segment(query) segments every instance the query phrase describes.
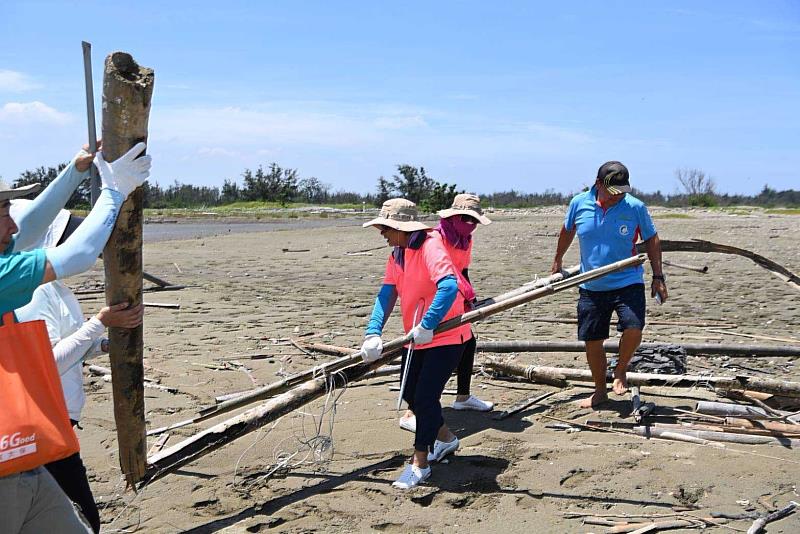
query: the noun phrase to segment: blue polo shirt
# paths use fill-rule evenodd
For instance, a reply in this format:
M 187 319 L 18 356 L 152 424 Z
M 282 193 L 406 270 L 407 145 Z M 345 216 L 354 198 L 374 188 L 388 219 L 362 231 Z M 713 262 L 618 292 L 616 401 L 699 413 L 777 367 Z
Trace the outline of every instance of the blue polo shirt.
M 26 252 L 10 253 L 13 247 L 9 247 L 0 257 L 0 316 L 4 313 L 15 310 L 29 303 L 35 290 L 41 283 L 44 277 L 46 262 L 46 255 L 45 250 L 41 249 Z
M 630 257 L 636 254 L 635 244 L 640 237 L 645 241 L 657 234 L 655 226 L 644 203 L 628 193 L 616 204 L 605 210 L 598 205 L 596 188 L 592 187 L 589 191 L 576 195 L 570 202 L 565 219 L 564 226 L 569 232 L 576 228 L 580 244 L 581 272 L 586 272 Z M 600 278 L 583 283 L 580 287 L 592 291 L 608 291 L 643 282 L 644 267 L 640 265 L 614 272 Z

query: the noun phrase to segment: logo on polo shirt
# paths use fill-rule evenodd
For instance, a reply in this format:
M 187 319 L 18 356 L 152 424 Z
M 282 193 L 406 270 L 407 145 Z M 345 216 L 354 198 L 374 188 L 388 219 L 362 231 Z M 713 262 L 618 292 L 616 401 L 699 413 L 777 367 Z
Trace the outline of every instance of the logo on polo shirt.
M 627 225 L 626 224 L 622 224 L 621 226 L 620 224 L 619 231 L 620 235 L 625 236 L 626 236 L 629 234 L 629 230 Z

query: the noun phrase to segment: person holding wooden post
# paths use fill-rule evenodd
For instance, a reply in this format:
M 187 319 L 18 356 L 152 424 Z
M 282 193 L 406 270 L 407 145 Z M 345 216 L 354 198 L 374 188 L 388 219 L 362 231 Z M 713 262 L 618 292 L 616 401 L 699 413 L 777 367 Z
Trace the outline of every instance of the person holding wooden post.
M 469 267 L 471 260 L 473 242 L 472 235 L 478 224 L 490 224 L 491 220 L 483 214 L 479 197 L 473 194 L 462 193 L 455 196 L 451 207 L 438 212 L 441 219 L 435 229 L 442 237 L 442 241 L 457 271 L 459 293 L 468 312 L 475 300 L 475 293 L 469 278 Z M 484 401 L 471 394 L 471 383 L 476 345 L 474 333 L 464 345 L 464 350 L 456 372 L 457 380 L 457 395 L 452 407 L 457 410 L 490 411 L 494 406 L 492 402 Z M 399 421 L 400 428 L 413 432 L 416 428 L 416 420 L 412 411 L 408 410 Z
M 104 336 L 107 327 L 137 328 L 142 322 L 144 308 L 142 304 L 132 307 L 126 302 L 104 307 L 94 316 L 88 320 L 84 320 L 80 304 L 71 290 L 60 279 L 37 287 L 29 304 L 17 310 L 18 321 L 44 320 L 58 370 L 68 414 L 73 427 L 78 427 L 86 397 L 83 386 L 83 362 L 89 358 L 108 351 L 108 340 Z M 101 523 L 96 503 L 91 491 L 86 470 L 79 451 L 69 457 L 46 464 L 46 468 L 69 498 L 78 505 L 95 533 L 100 533 Z M 62 244 L 85 220 L 63 209 L 50 226 L 44 238 L 31 248 L 48 249 Z M 13 218 L 15 214 L 27 210 L 30 200 L 12 200 L 11 213 Z
M 599 168 L 594 186 L 589 190 L 575 196 L 570 203 L 559 235 L 555 257 L 551 269 L 554 274 L 562 270 L 563 257 L 577 233 L 580 243 L 581 273 L 636 255 L 636 242 L 642 237 L 652 269 L 651 295 L 660 303 L 666 302 L 668 294 L 661 262 L 661 244 L 654 224 L 645 205 L 631 194 L 628 169 L 619 161 L 609 161 Z M 606 372 L 607 362 L 603 343 L 609 336 L 609 328 L 612 312 L 616 312 L 618 319 L 617 329 L 622 332 L 612 388 L 614 394 L 623 395 L 627 390 L 626 372 L 629 362 L 641 342 L 646 308 L 642 265 L 615 272 L 580 285 L 577 309 L 578 323 L 578 339 L 584 341 L 587 358 L 595 386 L 595 393 L 580 403 L 581 407 L 591 408 L 607 401 Z
M 458 449 L 459 441 L 444 422 L 440 400 L 445 385 L 461 358 L 464 345 L 472 336 L 468 323 L 434 336 L 434 329 L 443 321 L 464 313 L 464 301 L 458 297 L 457 271 L 447 252 L 441 236 L 419 221 L 416 204 L 405 199 L 395 198 L 384 203 L 378 217 L 366 223 L 364 227 L 374 226 L 394 249 L 387 261 L 383 285 L 377 297 L 366 331 L 362 348 L 364 362 L 372 362 L 379 358 L 383 348 L 381 332 L 399 296 L 404 330 L 412 335 L 403 363 L 402 397 L 416 416 L 416 424 L 413 457 L 393 486 L 402 489 L 414 488 L 432 474 L 429 462 L 436 462 Z
M 105 162 L 101 154 L 93 155 L 81 152 L 55 180 L 45 189 L 22 215 L 19 228 L 9 212 L 11 200 L 31 194 L 39 186 L 13 189 L 0 181 L 0 245 L 3 251 L 0 257 L 0 316 L 3 320 L 0 329 L 0 415 L 0 532 L 29 534 L 45 532 L 73 533 L 89 531 L 66 496 L 42 465 L 76 453 L 77 441 L 71 428 L 43 322 L 17 323 L 13 312 L 29 302 L 38 285 L 82 273 L 94 264 L 110 235 L 120 208 L 127 196 L 148 178 L 151 161 L 149 156 L 138 157 L 145 149 L 144 143 L 139 143 L 114 163 Z M 102 190 L 95 205 L 83 223 L 62 245 L 46 250 L 40 249 L 14 253 L 16 246 L 33 243 L 46 233 L 48 227 L 85 176 L 94 157 L 101 176 Z M 56 384 L 44 377 L 29 373 L 29 369 L 52 370 Z M 47 352 L 31 353 L 18 347 L 41 347 L 43 342 Z M 42 404 L 47 404 L 52 411 L 41 411 Z

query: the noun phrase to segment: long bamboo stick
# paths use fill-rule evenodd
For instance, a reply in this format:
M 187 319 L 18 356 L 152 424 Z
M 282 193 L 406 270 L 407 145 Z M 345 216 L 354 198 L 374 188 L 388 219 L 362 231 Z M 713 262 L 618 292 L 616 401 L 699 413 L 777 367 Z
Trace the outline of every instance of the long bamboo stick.
M 131 487 L 144 475 L 146 456 L 146 433 L 144 409 L 143 326 L 131 329 L 115 327 L 109 328 L 109 351 L 111 363 L 115 421 L 117 429 L 121 469 Z M 103 86 L 102 136 L 104 158 L 110 162 L 119 158 L 136 143 L 147 139 L 149 114 L 154 80 L 153 70 L 139 65 L 126 52 L 115 52 L 106 57 Z M 111 304 L 126 302 L 136 305 L 142 302 L 142 234 L 143 190 L 138 187 L 122 205 L 113 231 L 104 249 L 105 285 L 106 303 Z
M 641 254 L 591 271 L 566 278 L 559 278 L 557 282 L 538 287 L 507 297 L 493 304 L 489 304 L 456 317 L 442 323 L 434 330 L 437 334 L 468 323 L 477 322 L 497 313 L 526 303 L 600 277 L 612 272 L 642 264 L 646 259 L 645 255 Z M 337 371 L 361 360 L 362 356 L 361 350 L 349 355 L 291 376 L 270 385 L 255 389 L 249 394 L 202 409 L 199 416 L 195 418 L 195 423 L 270 397 L 287 390 L 318 375 Z M 392 340 L 384 345 L 382 356 L 374 365 L 374 369 L 384 365 L 410 341 L 410 334 Z M 503 295 L 512 295 L 513 291 Z
M 368 365 L 361 362 L 361 351 L 334 361 L 334 365 L 318 366 L 305 373 L 300 373 L 277 383 L 280 387 L 273 387 L 267 394 L 276 396 L 264 403 L 199 433 L 149 458 L 144 481 L 148 482 L 161 477 L 226 444 L 279 418 L 293 410 L 310 402 L 323 395 L 331 384 L 337 383 L 342 379 L 349 383 L 382 366 L 394 359 L 395 352 L 387 353 L 386 345 L 380 359 Z M 644 254 L 549 285 L 467 313 L 441 324 L 435 332 L 441 332 L 469 322 L 476 321 L 497 313 L 602 276 L 614 271 L 642 264 L 645 260 Z M 405 336 L 389 342 L 401 347 L 410 336 Z
M 632 386 L 658 386 L 684 388 L 694 388 L 700 386 L 711 386 L 723 389 L 732 389 L 736 390 L 747 389 L 794 397 L 800 397 L 800 383 L 776 380 L 758 377 L 742 376 L 729 377 L 719 376 L 684 375 L 669 375 L 642 373 L 627 373 L 628 384 Z M 531 382 L 540 383 L 562 380 L 585 382 L 593 382 L 590 370 L 578 369 L 546 367 L 533 365 L 525 366 L 510 362 L 491 358 L 483 364 L 487 367 L 515 376 L 523 377 Z
M 679 346 L 686 350 L 687 354 L 700 356 L 707 355 L 726 355 L 732 357 L 800 357 L 800 348 L 792 347 L 761 345 L 737 345 L 678 343 L 642 343 L 639 348 L 646 349 L 656 349 L 674 345 Z M 503 353 L 518 352 L 585 352 L 585 346 L 583 342 L 569 341 L 554 341 L 522 340 L 518 341 L 486 342 L 481 340 L 477 344 L 477 350 L 481 352 Z M 606 351 L 616 353 L 619 348 L 619 342 L 610 340 L 603 343 Z

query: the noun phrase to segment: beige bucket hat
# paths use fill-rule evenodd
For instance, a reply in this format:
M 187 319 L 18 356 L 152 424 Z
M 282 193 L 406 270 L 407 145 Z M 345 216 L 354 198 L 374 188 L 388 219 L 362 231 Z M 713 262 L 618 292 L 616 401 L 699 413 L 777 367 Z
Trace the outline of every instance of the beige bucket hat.
M 480 199 L 477 195 L 471 194 L 463 193 L 455 196 L 452 207 L 438 212 L 438 215 L 442 218 L 447 218 L 456 215 L 468 215 L 473 217 L 478 220 L 481 224 L 488 225 L 492 222 L 489 218 L 484 215 L 480 203 Z
M 363 224 L 363 227 L 382 225 L 390 227 L 401 231 L 410 232 L 429 229 L 429 227 L 418 220 L 418 210 L 416 204 L 408 200 L 401 198 L 394 198 L 384 202 L 378 217 L 368 222 Z
M 17 188 L 13 188 L 4 181 L 5 180 L 0 179 L 0 201 L 10 200 L 16 198 L 22 197 L 37 192 L 40 188 L 40 184 L 33 184 L 26 186 Z

